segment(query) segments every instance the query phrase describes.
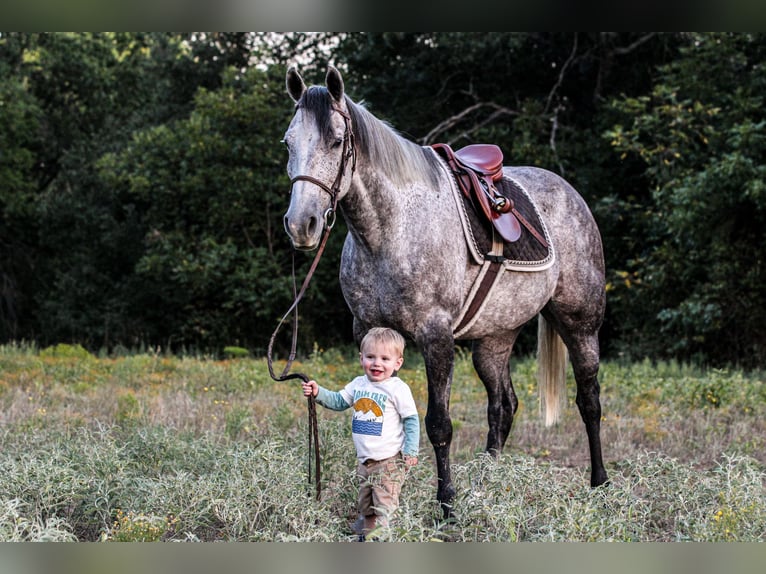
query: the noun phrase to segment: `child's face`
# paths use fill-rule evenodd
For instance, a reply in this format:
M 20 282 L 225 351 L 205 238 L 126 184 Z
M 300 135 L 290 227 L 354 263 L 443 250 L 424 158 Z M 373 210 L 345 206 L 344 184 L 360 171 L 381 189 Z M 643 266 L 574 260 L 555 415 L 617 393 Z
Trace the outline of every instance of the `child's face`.
M 403 358 L 395 349 L 388 345 L 371 343 L 367 345 L 360 354 L 360 360 L 363 370 L 370 381 L 375 382 L 380 382 L 392 376 L 394 372 L 398 370 L 403 363 Z

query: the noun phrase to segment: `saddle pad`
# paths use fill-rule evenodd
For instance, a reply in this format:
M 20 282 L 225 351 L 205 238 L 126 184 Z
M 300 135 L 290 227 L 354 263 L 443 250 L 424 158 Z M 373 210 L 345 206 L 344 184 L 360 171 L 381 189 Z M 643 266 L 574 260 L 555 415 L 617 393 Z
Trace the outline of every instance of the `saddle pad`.
M 495 182 L 496 187 L 499 192 L 513 201 L 516 209 L 539 234 L 546 239 L 549 246 L 543 246 L 523 225 L 520 238 L 514 242 L 504 244 L 503 255 L 506 259 L 505 266 L 509 268 L 520 268 L 531 271 L 548 267 L 553 261 L 553 255 L 550 238 L 546 228 L 539 215 L 538 211 L 525 190 L 515 182 L 504 175 L 501 180 Z M 480 254 L 487 254 L 492 248 L 492 226 L 484 217 L 479 217 L 470 200 L 461 194 L 475 244 Z

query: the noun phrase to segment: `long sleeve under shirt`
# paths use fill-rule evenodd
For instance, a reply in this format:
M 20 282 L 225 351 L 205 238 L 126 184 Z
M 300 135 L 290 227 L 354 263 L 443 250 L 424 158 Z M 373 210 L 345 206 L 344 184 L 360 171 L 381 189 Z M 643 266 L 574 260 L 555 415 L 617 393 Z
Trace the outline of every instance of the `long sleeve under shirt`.
M 330 391 L 320 386 L 316 399 L 319 404 L 329 409 L 339 411 L 353 407 L 352 428 L 352 436 L 359 461 L 363 462 L 368 459 L 379 460 L 391 457 L 400 452 L 410 456 L 417 456 L 419 447 L 419 419 L 416 406 L 409 386 L 396 376 L 380 382 L 372 382 L 363 374 L 354 379 L 338 392 Z

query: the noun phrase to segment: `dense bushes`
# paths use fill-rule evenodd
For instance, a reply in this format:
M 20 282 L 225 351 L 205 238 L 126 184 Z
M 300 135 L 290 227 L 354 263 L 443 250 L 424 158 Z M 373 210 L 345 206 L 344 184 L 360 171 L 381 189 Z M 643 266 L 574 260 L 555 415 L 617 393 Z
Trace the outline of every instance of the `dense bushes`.
M 314 55 L 302 66 L 305 77 L 320 82 L 328 60 L 344 68 L 347 92 L 409 137 L 421 143 L 492 141 L 502 146 L 508 163 L 535 164 L 562 173 L 585 197 L 597 218 L 604 240 L 608 271 L 608 312 L 601 344 L 605 356 L 666 357 L 750 366 L 761 364 L 766 340 L 764 269 L 763 112 L 765 36 L 758 34 L 468 33 L 296 34 L 0 34 L 0 214 L 0 339 L 84 344 L 90 350 L 156 347 L 219 352 L 227 345 L 263 352 L 274 323 L 291 301 L 291 254 L 280 222 L 287 203 L 286 153 L 279 143 L 292 111 L 283 86 L 285 66 L 301 53 Z M 301 349 L 350 342 L 350 319 L 338 287 L 337 270 L 344 229 L 338 225 L 301 312 Z M 299 276 L 309 258 L 297 255 Z M 533 345 L 522 336 L 520 347 L 527 352 Z

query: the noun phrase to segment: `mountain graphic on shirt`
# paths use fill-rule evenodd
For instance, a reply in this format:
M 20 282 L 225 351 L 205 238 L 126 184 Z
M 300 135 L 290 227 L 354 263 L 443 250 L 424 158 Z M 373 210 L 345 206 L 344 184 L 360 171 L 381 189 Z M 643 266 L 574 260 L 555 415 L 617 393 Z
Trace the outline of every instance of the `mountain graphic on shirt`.
M 354 404 L 355 416 L 354 418 L 358 419 L 371 420 L 375 418 L 382 417 L 383 413 L 379 405 L 372 399 L 364 397 L 357 400 Z
M 364 397 L 357 400 L 353 405 L 354 411 L 352 422 L 352 432 L 358 434 L 381 436 L 382 432 L 383 410 L 374 400 Z

